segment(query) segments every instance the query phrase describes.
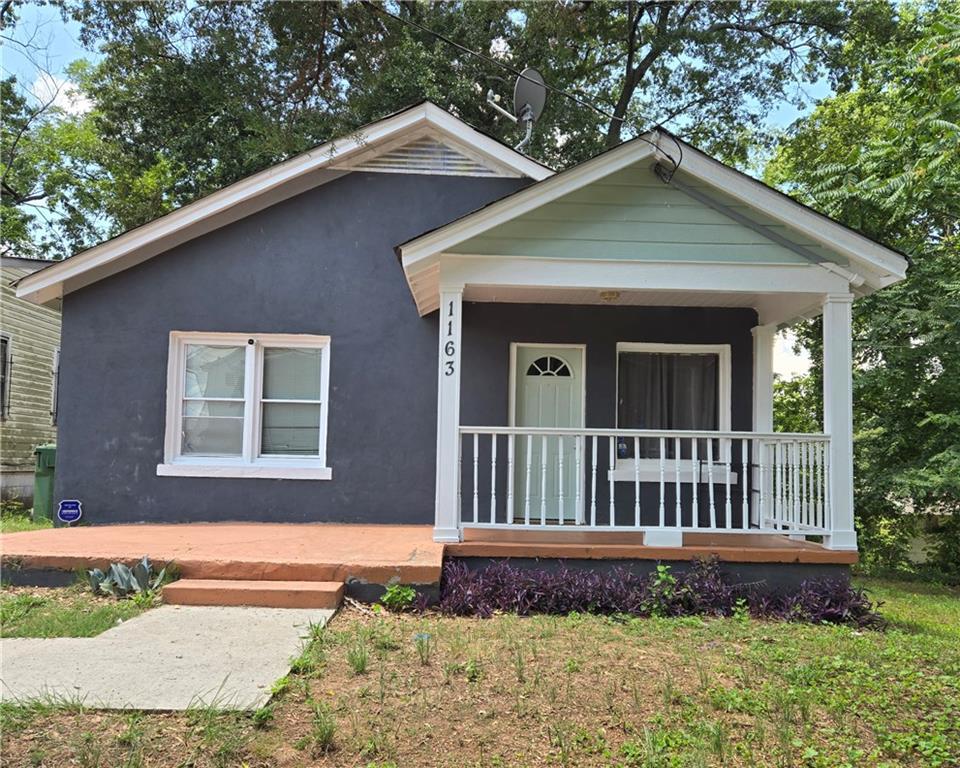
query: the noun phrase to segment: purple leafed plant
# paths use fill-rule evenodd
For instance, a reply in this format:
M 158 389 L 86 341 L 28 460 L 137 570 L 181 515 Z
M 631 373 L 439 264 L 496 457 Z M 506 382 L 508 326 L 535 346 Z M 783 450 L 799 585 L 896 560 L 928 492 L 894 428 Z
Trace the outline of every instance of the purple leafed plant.
M 444 566 L 439 607 L 447 615 L 489 617 L 498 611 L 522 614 L 564 614 L 572 612 L 650 616 L 733 615 L 735 610 L 747 609 L 754 617 L 820 623 L 848 624 L 860 627 L 882 627 L 883 621 L 862 589 L 854 588 L 845 580 L 816 579 L 804 581 L 794 592 L 778 594 L 761 590 L 758 585 L 731 584 L 724 580 L 718 560 L 714 559 L 695 559 L 685 571 L 674 572 L 667 566 L 660 566 L 647 577 L 639 576 L 621 568 L 605 572 L 570 568 L 563 564 L 555 569 L 524 569 L 513 566 L 506 560 L 496 561 L 481 569 L 472 572 L 463 562 L 450 561 Z

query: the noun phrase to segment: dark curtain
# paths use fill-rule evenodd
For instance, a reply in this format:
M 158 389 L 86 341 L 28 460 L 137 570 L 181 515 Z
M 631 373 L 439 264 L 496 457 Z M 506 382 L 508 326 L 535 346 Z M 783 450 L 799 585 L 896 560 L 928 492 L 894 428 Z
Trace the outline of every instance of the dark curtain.
M 714 354 L 694 354 L 631 352 L 620 352 L 619 357 L 618 390 L 618 426 L 629 429 L 716 430 L 718 426 L 718 356 Z M 655 439 L 641 440 L 641 458 L 659 458 L 659 441 Z M 633 458 L 633 440 L 628 438 L 618 448 L 618 454 L 623 458 Z M 668 456 L 673 456 L 673 441 L 667 439 Z M 683 441 L 683 456 L 689 455 L 689 441 Z

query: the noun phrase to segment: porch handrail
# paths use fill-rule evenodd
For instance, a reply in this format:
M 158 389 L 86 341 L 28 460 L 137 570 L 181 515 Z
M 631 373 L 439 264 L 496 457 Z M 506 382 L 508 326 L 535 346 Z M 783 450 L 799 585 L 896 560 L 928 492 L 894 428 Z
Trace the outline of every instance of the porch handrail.
M 746 431 L 621 429 L 615 428 L 563 428 L 488 426 L 459 426 L 459 434 L 502 435 L 524 435 L 528 434 L 541 435 L 619 437 L 701 439 L 741 439 L 780 440 L 820 442 L 831 437 L 826 433 L 750 432 Z
M 683 532 L 784 533 L 797 536 L 830 534 L 831 522 L 829 434 L 737 431 L 473 426 L 458 427 L 458 523 L 461 528 L 523 528 L 559 530 L 630 530 L 647 532 L 651 541 L 676 543 Z

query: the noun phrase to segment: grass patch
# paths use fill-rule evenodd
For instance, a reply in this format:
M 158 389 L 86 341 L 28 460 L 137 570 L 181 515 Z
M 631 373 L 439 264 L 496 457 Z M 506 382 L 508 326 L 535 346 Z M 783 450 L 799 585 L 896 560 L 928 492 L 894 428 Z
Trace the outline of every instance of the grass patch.
M 79 583 L 69 587 L 59 588 L 3 587 L 0 591 L 0 637 L 89 637 L 99 634 L 113 626 L 120 620 L 124 621 L 140 614 L 149 607 L 146 603 L 95 596 L 86 585 Z
M 42 518 L 37 521 L 33 521 L 28 514 L 10 514 L 0 516 L 0 533 L 12 533 L 45 529 L 54 527 L 52 521 Z
M 239 717 L 206 710 L 179 714 L 128 714 L 52 707 L 4 709 L 3 752 L 11 765 L 31 764 L 31 752 L 43 755 L 42 765 L 81 764 L 95 755 L 101 765 L 164 765 L 277 767 L 312 766 L 611 766 L 857 767 L 952 766 L 960 762 L 960 591 L 908 583 L 863 580 L 891 624 L 885 633 L 848 627 L 760 621 L 743 616 L 721 619 L 699 617 L 638 619 L 584 615 L 520 617 L 502 614 L 488 620 L 342 611 L 327 629 L 310 633 L 296 673 L 277 681 L 273 702 L 256 713 Z M 365 649 L 364 672 L 357 674 L 357 647 Z

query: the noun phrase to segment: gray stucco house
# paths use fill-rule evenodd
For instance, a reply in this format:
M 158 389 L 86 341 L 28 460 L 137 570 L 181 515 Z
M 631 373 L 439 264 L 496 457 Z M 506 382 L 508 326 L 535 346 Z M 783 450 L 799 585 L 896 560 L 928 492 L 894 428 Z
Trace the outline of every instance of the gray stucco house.
M 432 524 L 438 542 L 484 537 L 547 542 L 574 535 L 640 536 L 646 546 L 678 547 L 704 533 L 742 543 L 754 533 L 820 541 L 827 550 L 855 551 L 852 468 L 851 302 L 905 277 L 904 257 L 716 161 L 662 130 L 653 131 L 558 174 L 472 128 L 432 103 L 423 103 L 264 171 L 19 281 L 18 296 L 63 309 L 57 495 L 83 500 L 87 522 L 263 521 Z M 822 313 L 824 322 L 824 433 L 774 434 L 772 420 L 772 343 L 777 327 Z

